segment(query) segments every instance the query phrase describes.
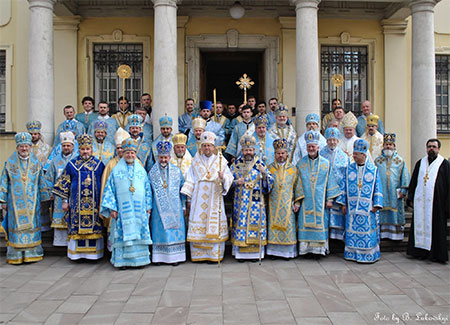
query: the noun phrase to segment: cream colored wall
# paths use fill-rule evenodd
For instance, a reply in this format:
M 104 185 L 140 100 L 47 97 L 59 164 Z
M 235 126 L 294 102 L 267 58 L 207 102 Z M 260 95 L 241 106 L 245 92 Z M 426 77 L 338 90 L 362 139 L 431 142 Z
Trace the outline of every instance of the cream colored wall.
M 28 46 L 29 20 L 28 1 L 24 0 L 13 0 L 11 3 L 11 17 L 8 23 L 0 28 L 0 45 L 12 45 L 13 63 L 11 70 L 11 114 L 10 118 L 12 131 L 16 132 L 25 131 L 25 127 L 28 116 Z M 14 137 L 10 135 L 0 135 L 0 166 L 3 166 L 4 162 L 15 149 Z
M 148 58 L 143 58 L 149 60 L 150 66 L 148 73 L 144 73 L 144 77 L 148 85 L 148 89 L 143 89 L 143 92 L 153 93 L 153 36 L 154 26 L 153 17 L 121 18 L 123 17 L 107 17 L 103 18 L 89 18 L 83 19 L 79 25 L 78 38 L 78 99 L 76 105 L 78 111 L 82 110 L 81 104 L 81 99 L 85 96 L 94 96 L 88 91 L 89 87 L 88 82 L 91 82 L 93 78 L 89 71 L 90 59 L 93 53 L 88 53 L 87 46 L 87 36 L 110 35 L 116 30 L 121 30 L 124 35 L 134 35 L 140 37 L 150 37 L 150 49 Z

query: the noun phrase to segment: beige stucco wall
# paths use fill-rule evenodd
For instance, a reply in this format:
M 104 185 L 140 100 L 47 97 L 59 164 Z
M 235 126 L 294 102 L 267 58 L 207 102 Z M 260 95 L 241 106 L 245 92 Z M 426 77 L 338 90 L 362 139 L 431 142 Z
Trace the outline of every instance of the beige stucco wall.
M 150 39 L 149 45 L 148 68 L 144 75 L 146 87 L 144 91 L 153 93 L 153 17 L 127 18 L 112 18 L 90 18 L 82 19 L 75 34 L 67 29 L 55 31 L 55 90 L 59 90 L 55 97 L 55 125 L 63 121 L 62 108 L 63 104 L 70 103 L 81 109 L 80 101 L 83 96 L 90 95 L 88 81 L 93 80 L 90 71 L 90 53 L 87 53 L 87 37 L 103 35 L 111 36 L 114 30 L 120 30 L 125 37 L 146 37 Z M 233 28 L 241 34 L 259 34 L 279 37 L 280 59 L 278 67 L 278 88 L 283 90 L 283 102 L 290 106 L 295 106 L 295 17 L 286 20 L 275 18 L 251 18 L 236 20 L 227 18 L 179 17 L 178 40 L 179 112 L 183 112 L 183 100 L 187 95 L 187 70 L 185 60 L 185 48 L 186 36 L 205 34 L 222 34 Z M 409 22 L 404 39 L 407 48 L 404 52 L 407 84 L 402 91 L 406 93 L 405 121 L 401 125 L 385 120 L 393 115 L 388 113 L 390 99 L 386 98 L 385 85 L 385 69 L 389 67 L 385 62 L 385 48 L 383 30 L 380 22 L 375 20 L 359 20 L 319 19 L 318 29 L 320 44 L 339 44 L 343 33 L 348 33 L 351 41 L 357 45 L 359 40 L 372 43 L 373 49 L 370 59 L 369 99 L 374 103 L 374 111 L 384 119 L 387 126 L 391 125 L 393 129 L 387 130 L 402 134 L 404 139 L 399 150 L 408 161 L 410 148 L 409 137 L 411 127 L 408 115 L 410 108 L 410 90 L 411 22 Z M 11 45 L 13 49 L 13 63 L 11 71 L 11 119 L 12 131 L 24 131 L 28 113 L 28 100 L 26 95 L 28 88 L 28 27 L 29 13 L 27 0 L 11 0 L 11 18 L 7 24 L 0 27 L 0 45 Z M 436 6 L 435 25 L 435 44 L 438 53 L 450 54 L 450 22 L 447 15 L 450 9 L 450 1 L 442 1 Z M 9 135 L 0 135 L 0 160 L 2 164 L 15 148 L 13 137 Z M 440 152 L 446 157 L 450 157 L 450 135 L 438 135 L 444 144 Z M 65 78 L 63 68 L 71 70 L 75 77 Z M 68 62 L 75 62 L 73 66 L 68 67 Z

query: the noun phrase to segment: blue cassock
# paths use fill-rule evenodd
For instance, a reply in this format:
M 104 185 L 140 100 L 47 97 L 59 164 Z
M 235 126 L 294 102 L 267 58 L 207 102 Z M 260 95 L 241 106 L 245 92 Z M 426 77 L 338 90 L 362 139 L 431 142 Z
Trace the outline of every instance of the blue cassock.
M 334 176 L 336 183 L 341 186 L 343 177 L 346 169 L 350 161 L 349 157 L 345 153 L 338 145 L 333 151 L 327 146 L 320 150 L 320 155 L 325 158 L 330 162 L 331 168 L 331 172 Z M 340 205 L 334 202 L 332 207 L 329 211 L 330 216 L 329 220 L 330 234 L 330 238 L 335 239 L 343 239 L 344 232 L 345 226 L 345 218 L 342 212 Z
M 101 145 L 94 139 L 92 147 L 93 152 L 93 156 L 102 161 L 105 166 L 106 166 L 109 161 L 115 156 L 116 152 L 116 146 L 112 143 L 108 141 L 104 141 Z
M 115 143 L 114 138 L 115 133 L 119 127 L 118 121 L 113 118 L 109 117 L 110 118 L 105 119 L 98 117 L 98 118 L 90 123 L 87 133 L 95 138 L 94 134 L 95 130 L 94 129 L 94 125 L 96 121 L 100 120 L 104 121 L 107 125 L 107 135 L 105 139 L 105 140 L 114 144 Z
M 356 127 L 356 134 L 359 138 L 360 137 L 365 133 L 367 121 L 363 114 L 357 118 L 358 122 L 357 126 Z M 383 134 L 385 133 L 384 126 L 383 121 L 382 123 L 381 117 L 378 122 L 378 132 L 381 132 L 379 133 Z
M 52 161 L 54 159 L 62 154 L 62 147 L 60 142 L 59 144 L 54 147 L 53 148 L 43 168 L 44 170 L 48 170 Z M 75 139 L 74 142 L 74 150 L 73 148 L 74 157 L 78 155 L 78 143 Z
M 71 155 L 65 156 L 60 154 L 52 159 L 45 175 L 46 186 L 50 193 L 51 192 L 58 179 L 62 174 L 68 162 L 74 158 L 79 154 L 74 150 Z M 55 196 L 53 204 L 53 210 L 51 227 L 59 229 L 67 229 L 67 217 L 68 213 L 62 210 L 62 200 L 60 196 Z
M 245 133 L 253 124 L 253 122 L 248 123 L 242 122 L 241 122 L 237 124 L 232 132 L 229 142 L 227 146 L 225 153 L 232 155 L 234 157 L 238 157 L 240 152 L 238 152 L 238 145 L 241 138 Z
M 333 173 L 331 173 L 330 163 L 326 158 L 319 156 L 315 159 L 311 159 L 307 155 L 300 160 L 297 166 L 302 181 L 304 198 L 302 202 L 298 215 L 298 240 L 312 243 L 310 244 L 324 245 L 328 238 L 329 213 L 325 207 L 325 202 L 338 197 L 341 193 L 340 188 L 336 182 Z
M 296 165 L 299 163 L 302 158 L 308 155 L 306 147 L 306 144 L 304 136 L 306 132 L 300 136 L 297 141 L 292 160 L 292 164 Z M 323 135 L 319 133 L 319 149 L 320 149 L 324 148 L 327 144 L 326 140 Z
M 101 205 L 101 214 L 107 218 L 109 218 L 112 211 L 118 212 L 118 219 L 111 219 L 110 230 L 110 239 L 112 250 L 111 262 L 115 267 L 130 266 L 142 266 L 150 263 L 150 257 L 149 246 L 152 242 L 150 232 L 148 211 L 152 209 L 152 196 L 150 183 L 145 170 L 136 159 L 131 166 L 122 158 L 113 169 L 108 179 L 103 193 Z
M 150 181 L 152 190 L 153 200 L 151 224 L 153 243 L 157 245 L 172 245 L 185 243 L 186 239 L 186 230 L 183 209 L 186 200 L 185 195 L 181 194 L 180 191 L 184 183 L 184 179 L 181 170 L 177 167 L 169 163 L 167 168 L 160 168 L 159 163 L 155 163 L 148 175 Z M 166 188 L 164 188 L 164 178 L 166 181 Z M 166 175 L 162 176 L 163 172 Z
M 140 137 L 144 139 L 147 143 L 151 145 L 152 144 L 153 136 L 153 127 L 152 125 L 145 122 L 142 125 L 142 132 L 140 133 Z M 129 132 L 129 125 L 127 124 L 125 128 L 126 131 Z
M 105 167 L 103 163 L 94 157 L 91 157 L 85 161 L 78 156 L 67 163 L 63 173 L 56 183 L 53 189 L 54 194 L 64 199 L 68 199 L 70 208 L 67 222 L 68 226 L 68 238 L 75 240 L 95 239 L 102 238 L 102 221 L 99 214 L 100 204 L 101 176 Z
M 98 113 L 93 112 L 89 114 L 81 113 L 76 114 L 75 119 L 76 120 L 80 122 L 84 127 L 87 131 L 91 123 L 97 119 L 99 115 L 98 114 Z M 88 119 L 86 122 L 86 115 L 88 115 Z
M 395 151 L 390 161 L 385 157 L 384 153 L 375 160 L 375 165 L 377 166 L 382 186 L 383 200 L 383 209 L 379 211 L 380 215 L 380 224 L 399 225 L 405 225 L 404 203 L 404 199 L 399 199 L 398 196 L 397 190 L 406 195 L 410 180 L 410 175 L 405 162 Z
M 232 164 L 230 169 L 234 179 L 235 190 L 233 206 L 232 225 L 232 233 L 231 240 L 234 245 L 242 247 L 259 244 L 258 231 L 259 233 L 259 220 L 261 220 L 261 228 L 260 232 L 261 240 L 263 245 L 267 245 L 266 218 L 266 214 L 264 206 L 262 207 L 261 200 L 265 197 L 261 194 L 266 194 L 270 192 L 275 180 L 267 168 L 261 183 L 260 172 L 257 168 L 258 164 L 266 165 L 255 156 L 255 161 L 246 175 L 245 171 L 248 167 L 241 156 Z M 242 177 L 246 180 L 244 185 L 237 185 L 236 181 Z
M 197 145 L 197 141 L 194 135 L 191 130 L 188 136 L 187 144 L 186 145 L 187 149 L 191 155 L 193 157 L 194 157 L 198 150 Z
M 49 193 L 45 190 L 45 183 L 42 169 L 39 161 L 31 152 L 28 160 L 21 160 L 16 151 L 8 159 L 5 163 L 0 182 L 0 203 L 7 203 L 7 211 L 5 216 L 1 225 L 1 230 L 5 232 L 7 243 L 11 247 L 24 249 L 29 248 L 33 248 L 41 244 L 41 237 L 40 202 L 50 200 Z
M 347 207 L 346 223 L 345 230 L 345 245 L 344 258 L 350 260 L 361 262 L 374 262 L 380 258 L 379 241 L 379 219 L 378 214 L 371 211 L 373 207 L 383 207 L 383 196 L 381 192 L 382 188 L 381 181 L 376 167 L 367 158 L 364 166 L 359 166 L 354 162 L 349 165 L 344 173 L 343 186 L 343 192 L 336 202 Z M 360 170 L 361 178 L 357 175 Z
M 265 138 L 265 147 L 261 148 L 263 143 L 261 143 L 259 138 L 255 131 L 254 136 L 256 140 L 255 155 L 263 160 L 266 166 L 268 166 L 274 162 L 274 149 L 273 144 L 274 140 L 266 131 Z
M 267 129 L 271 128 L 270 127 L 276 123 L 276 118 L 275 114 L 272 110 L 268 110 L 270 111 L 267 113 L 268 124 Z
M 205 128 L 205 131 L 213 132 L 216 135 L 215 146 L 221 146 L 224 144 L 225 138 L 225 133 L 224 129 L 221 124 L 213 121 L 214 120 L 209 119 Z
M 185 113 L 178 117 L 178 124 L 179 132 L 181 133 L 185 133 L 187 130 L 192 128 L 192 116 L 187 113 Z
M 60 145 L 60 133 L 63 132 L 71 131 L 71 132 L 75 133 L 75 137 L 85 133 L 86 130 L 83 124 L 76 120 L 74 120 L 75 122 L 75 128 L 70 128 L 68 120 L 63 121 L 58 127 L 55 135 L 53 147 L 56 147 L 59 143 Z

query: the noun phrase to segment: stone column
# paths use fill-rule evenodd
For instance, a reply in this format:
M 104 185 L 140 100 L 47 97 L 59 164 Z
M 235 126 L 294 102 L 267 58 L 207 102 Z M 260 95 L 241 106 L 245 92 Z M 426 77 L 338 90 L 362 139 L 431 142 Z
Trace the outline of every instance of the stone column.
M 154 4 L 154 51 L 153 114 L 154 138 L 160 134 L 159 125 L 159 119 L 166 114 L 173 119 L 173 133 L 178 133 L 178 91 L 177 68 L 177 4 L 181 1 L 177 0 L 152 0 Z
M 317 31 L 318 21 L 317 13 L 320 0 L 290 0 L 296 7 L 296 127 L 297 133 L 301 135 L 305 130 L 305 118 L 308 113 L 316 113 L 320 115 L 321 108 L 319 75 L 318 30 Z
M 430 138 L 436 137 L 436 103 L 435 80 L 435 57 L 434 34 L 434 8 L 437 2 L 434 0 L 415 0 L 410 3 L 410 7 L 412 12 L 412 57 L 411 78 L 412 82 L 411 95 L 411 163 L 413 167 L 416 161 L 426 154 L 425 148 L 426 140 Z
M 406 30 L 409 23 L 405 20 L 382 20 L 381 24 L 383 28 L 384 40 L 385 101 L 385 110 L 384 119 L 385 131 L 389 133 L 394 132 L 398 138 L 396 140 L 398 153 L 410 164 L 410 107 L 408 89 L 409 78 L 408 73 L 408 67 L 411 63 L 408 59 L 408 52 L 406 36 Z
M 28 78 L 29 86 L 28 90 L 29 104 L 29 109 L 28 118 L 31 120 L 40 120 L 42 124 L 42 133 L 47 143 L 53 143 L 54 131 L 54 75 L 53 52 L 53 7 L 56 0 L 28 0 L 30 13 L 29 38 L 29 55 Z

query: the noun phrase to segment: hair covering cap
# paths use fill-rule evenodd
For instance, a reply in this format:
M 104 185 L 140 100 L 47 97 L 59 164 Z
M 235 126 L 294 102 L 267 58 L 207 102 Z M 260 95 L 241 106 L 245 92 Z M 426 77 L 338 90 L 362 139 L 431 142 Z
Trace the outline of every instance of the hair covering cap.
M 130 137 L 125 139 L 122 142 L 122 148 L 123 152 L 128 151 L 135 151 L 136 153 L 138 145 L 136 140 L 135 140 Z
M 278 150 L 283 149 L 287 150 L 288 146 L 288 143 L 286 139 L 284 138 L 279 138 L 281 139 L 274 140 L 273 145 L 275 151 Z
M 137 127 L 142 127 L 143 120 L 142 116 L 141 116 L 137 114 L 132 114 L 127 118 L 128 124 L 126 124 L 130 127 L 134 126 Z
M 168 141 L 159 141 L 156 146 L 157 150 L 158 156 L 169 155 L 170 157 L 172 146 L 172 144 Z
M 320 135 L 318 131 L 314 131 L 310 130 L 311 131 L 307 131 L 304 136 L 306 144 L 319 144 Z
M 130 134 L 121 127 L 119 127 L 116 132 L 114 136 L 114 139 L 116 146 L 122 143 L 125 139 L 130 138 Z

